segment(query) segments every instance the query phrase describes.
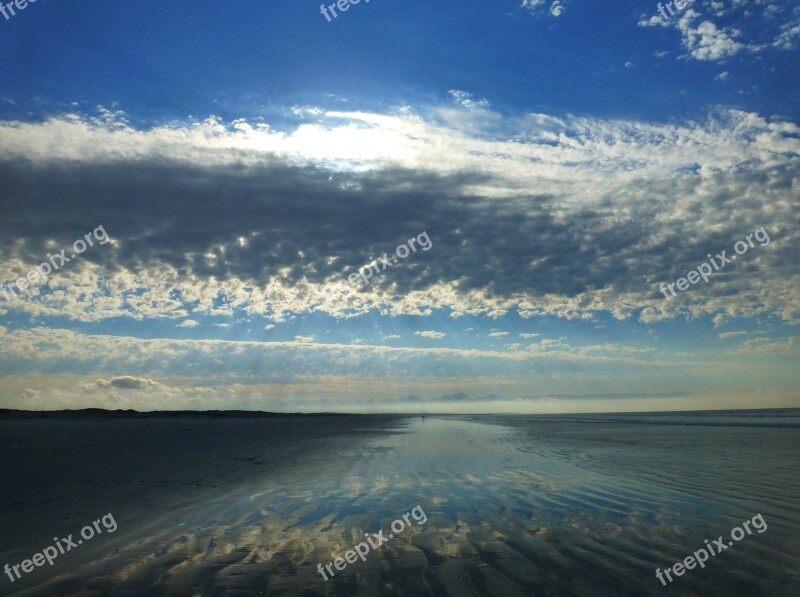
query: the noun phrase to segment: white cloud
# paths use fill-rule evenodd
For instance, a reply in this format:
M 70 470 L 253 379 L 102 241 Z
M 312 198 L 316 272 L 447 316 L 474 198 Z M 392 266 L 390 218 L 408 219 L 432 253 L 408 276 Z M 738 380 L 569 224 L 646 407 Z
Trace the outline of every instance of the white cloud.
M 522 0 L 520 7 L 535 15 L 543 14 L 546 8 L 547 0 Z M 547 11 L 552 17 L 557 17 L 564 13 L 564 7 L 561 0 L 553 0 L 548 11 Z
M 734 331 L 732 332 L 726 332 L 718 334 L 719 338 L 722 339 L 734 338 L 735 337 L 744 336 L 748 334 L 747 332 L 743 331 Z
M 713 22 L 706 20 L 697 24 L 693 23 L 698 15 L 690 9 L 678 22 L 678 27 L 683 36 L 683 43 L 692 57 L 698 60 L 713 61 L 718 61 L 742 51 L 747 46 L 733 39 L 740 35 L 739 31 L 732 29 L 719 29 Z
M 558 392 L 565 380 L 587 394 L 601 386 L 609 391 L 632 392 L 634 387 L 685 387 L 699 379 L 707 384 L 709 372 L 724 379 L 728 390 L 744 391 L 752 387 L 766 387 L 775 376 L 774 363 L 760 365 L 759 360 L 772 355 L 797 356 L 798 344 L 795 339 L 740 343 L 722 358 L 713 352 L 680 354 L 643 347 L 610 343 L 572 347 L 567 341 L 550 339 L 525 347 L 513 342 L 503 350 L 397 347 L 384 345 L 204 340 L 143 339 L 123 336 L 92 336 L 65 330 L 40 328 L 9 332 L 0 347 L 0 360 L 25 363 L 26 376 L 5 376 L 0 388 L 0 407 L 23 407 L 20 398 L 26 388 L 39 394 L 26 394 L 28 408 L 83 408 L 90 406 L 147 410 L 171 408 L 244 408 L 290 410 L 301 404 L 325 411 L 326 405 L 319 402 L 321 395 L 334 397 L 338 409 L 345 408 L 356 395 L 363 398 L 411 393 L 422 382 L 430 392 L 453 394 L 468 386 L 476 393 L 514 396 L 534 385 L 543 393 Z M 423 363 L 428 374 L 407 376 Z M 125 370 L 137 372 L 135 376 L 103 373 Z M 85 374 L 53 374 L 65 368 Z
M 545 0 L 523 0 L 521 6 L 521 7 L 533 12 L 537 10 L 545 4 Z
M 766 338 L 751 339 L 743 342 L 736 348 L 728 352 L 732 355 L 745 356 L 778 355 L 793 358 L 800 357 L 800 337 L 795 336 L 779 340 L 773 340 Z
M 756 0 L 754 7 L 748 0 L 738 0 L 729 4 L 718 2 L 696 3 L 684 12 L 677 12 L 665 19 L 658 13 L 640 19 L 638 25 L 642 27 L 659 27 L 675 29 L 680 33 L 682 46 L 689 52 L 687 56 L 697 60 L 719 62 L 742 52 L 757 54 L 770 48 L 781 51 L 792 50 L 795 46 L 795 40 L 800 34 L 800 10 L 796 7 L 791 11 L 788 5 L 780 6 L 772 2 L 765 8 L 762 0 Z M 722 17 L 729 26 L 721 26 L 714 22 Z M 667 53 L 657 52 L 655 56 L 660 57 Z
M 793 50 L 796 46 L 796 40 L 800 35 L 800 7 L 795 7 L 794 13 L 791 21 L 782 23 L 780 32 L 772 42 L 772 46 L 777 49 L 784 50 Z
M 437 339 L 445 337 L 445 333 L 434 331 L 414 331 L 414 335 L 426 338 Z
M 480 109 L 489 107 L 489 103 L 487 99 L 474 100 L 472 94 L 468 92 L 459 90 L 449 90 L 449 94 L 457 103 L 465 108 L 471 109 L 475 108 Z

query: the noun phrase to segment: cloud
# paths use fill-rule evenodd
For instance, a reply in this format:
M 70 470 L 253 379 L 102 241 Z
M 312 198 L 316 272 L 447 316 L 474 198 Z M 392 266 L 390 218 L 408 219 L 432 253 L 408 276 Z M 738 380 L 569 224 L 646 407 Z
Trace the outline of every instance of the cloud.
M 786 357 L 795 358 L 800 357 L 800 337 L 791 337 L 778 340 L 773 340 L 765 338 L 759 338 L 745 341 L 736 348 L 728 352 L 732 355 L 746 355 L 750 356 L 763 355 L 781 355 Z
M 564 7 L 559 0 L 554 0 L 550 8 L 549 14 L 554 17 L 559 17 L 564 11 Z
M 503 337 L 508 335 L 510 333 L 503 331 L 496 331 L 488 334 L 488 337 Z
M 31 401 L 36 400 L 41 396 L 41 392 L 32 389 L 26 388 L 19 394 L 19 399 L 23 401 Z
M 722 356 L 715 350 L 676 354 L 671 350 L 611 343 L 574 346 L 560 340 L 496 350 L 461 348 L 390 346 L 386 343 L 366 344 L 244 341 L 238 340 L 144 339 L 126 336 L 88 335 L 62 329 L 37 328 L 8 332 L 0 345 L 1 405 L 20 408 L 19 397 L 25 388 L 41 392 L 36 408 L 84 408 L 88 406 L 145 409 L 239 408 L 269 410 L 290 410 L 302 404 L 313 410 L 359 410 L 372 398 L 374 409 L 382 410 L 381 402 L 399 394 L 450 397 L 463 392 L 473 396 L 498 396 L 497 404 L 536 388 L 542 394 L 561 394 L 567 382 L 573 394 L 590 394 L 600 387 L 646 395 L 650 388 L 707 384 L 709 370 L 724 380 L 719 388 L 732 400 L 729 393 L 788 382 L 775 379 L 775 362 L 763 363 L 765 358 L 797 358 L 797 339 L 776 340 L 734 346 Z M 721 404 L 701 402 L 706 408 Z
M 546 0 L 522 0 L 521 7 L 526 9 L 531 12 L 535 12 L 545 4 Z
M 795 49 L 797 46 L 796 41 L 800 36 L 800 7 L 795 7 L 793 14 L 789 22 L 782 23 L 780 31 L 771 44 L 773 48 L 786 51 Z
M 401 378 L 411 375 L 441 378 L 443 368 L 453 374 L 474 374 L 476 365 L 499 374 L 529 374 L 531 364 L 545 359 L 547 372 L 572 371 L 575 363 L 656 368 L 684 367 L 693 361 L 674 360 L 669 354 L 661 355 L 654 349 L 612 343 L 572 346 L 562 340 L 547 339 L 515 351 L 466 348 L 404 347 L 375 344 L 311 343 L 308 338 L 286 342 L 271 342 L 238 340 L 140 339 L 126 336 L 88 335 L 62 329 L 35 328 L 31 330 L 18 330 L 7 334 L 7 342 L 0 343 L 0 363 L 20 371 L 45 371 L 52 374 L 90 375 L 94 372 L 117 371 L 124 368 L 138 376 L 128 380 L 128 385 L 155 386 L 134 380 L 144 378 L 214 377 L 267 380 L 272 382 L 288 378 L 285 362 L 292 362 L 292 376 L 363 375 L 385 368 L 388 361 L 392 363 L 392 373 Z M 9 372 L 0 368 L 0 374 Z
M 794 49 L 796 39 L 800 34 L 800 11 L 789 4 L 781 5 L 772 2 L 765 10 L 758 0 L 755 4 L 749 0 L 738 0 L 727 5 L 720 2 L 695 3 L 692 7 L 672 15 L 665 11 L 666 19 L 657 13 L 639 20 L 638 25 L 642 27 L 659 27 L 675 29 L 680 33 L 682 46 L 689 52 L 683 57 L 703 61 L 721 62 L 740 53 L 759 54 L 768 49 L 786 51 Z M 719 26 L 714 20 L 726 22 L 727 26 Z M 660 57 L 667 53 L 657 52 L 655 56 Z
M 748 334 L 748 332 L 742 331 L 734 331 L 732 332 L 726 332 L 718 334 L 718 335 L 720 339 L 726 339 L 736 337 L 743 336 Z
M 472 397 L 468 394 L 463 392 L 454 392 L 456 393 L 441 395 L 441 396 L 424 399 L 416 395 L 411 395 L 395 399 L 383 401 L 385 403 L 420 404 L 425 404 L 429 405 L 433 403 L 460 403 L 471 402 L 475 403 L 484 402 L 490 402 L 500 400 L 500 398 L 494 394 L 490 394 L 482 397 Z
M 163 385 L 153 380 L 142 378 L 138 378 L 131 376 L 119 376 L 106 380 L 100 379 L 95 382 L 96 388 L 113 388 L 127 390 L 151 390 L 160 388 Z
M 298 335 L 294 337 L 295 342 L 306 343 L 311 343 L 315 341 L 315 336 L 313 335 L 306 336 Z
M 439 339 L 445 337 L 445 333 L 434 331 L 414 331 L 414 335 L 426 338 L 433 339 Z
M 457 108 L 468 128 L 450 126 L 437 119 L 437 108 L 386 113 L 322 112 L 315 124 L 281 132 L 240 120 L 225 124 L 218 119 L 141 130 L 69 114 L 32 123 L 0 122 L 0 175 L 9 198 L 0 207 L 9 232 L 0 239 L 0 281 L 20 276 L 56 246 L 65 246 L 92 222 L 101 222 L 118 243 L 90 252 L 20 300 L 3 301 L 3 307 L 30 318 L 61 317 L 85 323 L 120 318 L 181 321 L 180 327 L 197 327 L 200 317 L 265 317 L 274 325 L 300 313 L 324 313 L 339 319 L 372 313 L 424 316 L 439 308 L 457 315 L 498 317 L 514 311 L 524 318 L 548 315 L 583 320 L 604 311 L 619 319 L 638 317 L 645 321 L 704 316 L 746 317 L 768 312 L 790 322 L 798 319 L 797 275 L 790 266 L 800 235 L 789 223 L 797 209 L 797 198 L 785 192 L 800 175 L 798 125 L 735 110 L 714 111 L 703 121 L 662 125 L 534 114 L 506 118 L 487 109 Z M 711 252 L 724 249 L 761 225 L 781 244 L 715 275 L 712 281 L 665 304 L 657 283 L 677 279 Z M 430 251 L 418 250 L 364 287 L 353 287 L 346 281 L 370 255 L 381 255 L 423 231 L 434 241 Z M 140 214 L 135 220 L 106 210 L 104 198 L 112 194 L 121 205 L 139 205 Z M 350 136 L 348 147 L 378 143 L 382 151 L 363 154 L 356 148 L 341 151 L 341 138 Z
M 735 40 L 739 33 L 736 29 L 719 29 L 713 22 L 706 20 L 698 24 L 694 23 L 697 13 L 689 9 L 678 22 L 678 27 L 683 36 L 683 42 L 692 57 L 698 60 L 713 61 L 718 61 L 726 57 L 731 56 L 745 49 L 745 45 Z
M 685 391 L 676 391 L 672 392 L 636 393 L 600 393 L 578 394 L 551 394 L 533 397 L 526 397 L 526 399 L 537 400 L 614 400 L 618 399 L 629 400 L 636 400 L 660 398 L 673 398 L 689 396 L 690 394 Z
M 176 325 L 178 326 L 175 327 L 182 327 L 191 328 L 196 327 L 200 324 L 197 321 L 189 319 L 187 319 Z
M 393 400 L 393 402 L 400 403 L 416 403 L 425 402 L 422 398 L 416 395 L 409 395 Z
M 536 15 L 544 14 L 546 8 L 547 0 L 523 0 L 520 6 L 531 14 Z M 564 11 L 564 6 L 560 0 L 553 0 L 547 13 L 554 17 L 559 17 Z
M 525 339 L 531 339 L 536 337 L 540 335 L 541 334 L 533 333 L 521 333 L 520 332 L 519 337 Z
M 489 103 L 487 99 L 474 100 L 472 94 L 468 92 L 459 90 L 449 90 L 448 93 L 453 99 L 456 102 L 463 107 L 470 109 L 475 108 L 480 109 L 489 107 Z

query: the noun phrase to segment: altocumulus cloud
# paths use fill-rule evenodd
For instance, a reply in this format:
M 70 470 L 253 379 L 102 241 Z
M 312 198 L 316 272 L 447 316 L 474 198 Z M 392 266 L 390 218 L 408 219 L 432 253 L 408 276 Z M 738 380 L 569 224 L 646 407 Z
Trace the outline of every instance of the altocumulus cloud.
M 798 308 L 796 197 L 800 129 L 794 124 L 739 111 L 712 112 L 704 123 L 662 125 L 531 114 L 512 119 L 491 113 L 486 104 L 458 97 L 450 107 L 403 108 L 387 113 L 304 111 L 314 122 L 283 131 L 239 120 L 226 124 L 218 119 L 134 130 L 118 113 L 98 118 L 69 114 L 38 122 L 0 122 L 0 175 L 7 198 L 0 207 L 8 232 L 0 241 L 3 280 L 14 279 L 41 261 L 44 254 L 79 237 L 88 222 L 102 222 L 116 242 L 88 253 L 23 297 L 1 307 L 35 316 L 60 316 L 83 322 L 119 317 L 196 321 L 199 316 L 261 315 L 278 322 L 295 313 L 320 312 L 348 319 L 377 309 L 390 315 L 428 314 L 432 308 L 449 309 L 453 314 L 581 317 L 604 311 L 618 318 L 640 317 L 645 321 L 682 316 L 752 316 L 766 312 L 796 323 Z M 711 251 L 724 248 L 761 225 L 771 233 L 775 247 L 751 257 L 666 305 L 655 288 L 658 282 L 676 279 Z M 371 255 L 379 255 L 425 228 L 434 240 L 434 251 L 418 252 L 359 290 L 342 281 Z
M 701 61 L 721 62 L 738 54 L 761 54 L 767 52 L 778 53 L 794 49 L 800 36 L 800 13 L 795 2 L 778 0 L 769 3 L 769 8 L 765 10 L 761 0 L 738 0 L 734 2 L 721 2 L 705 0 L 697 0 L 684 10 L 673 10 L 673 17 L 665 8 L 666 20 L 656 11 L 654 2 L 651 14 L 643 16 L 638 23 L 640 27 L 660 27 L 677 30 L 680 34 L 680 43 L 687 53 L 683 56 Z

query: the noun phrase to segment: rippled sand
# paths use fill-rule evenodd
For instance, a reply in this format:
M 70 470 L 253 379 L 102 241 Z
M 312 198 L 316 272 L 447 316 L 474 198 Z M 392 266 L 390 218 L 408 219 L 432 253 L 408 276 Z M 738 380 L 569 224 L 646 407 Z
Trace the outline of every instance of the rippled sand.
M 84 429 L 82 447 L 52 452 L 47 458 L 58 480 L 37 485 L 40 502 L 10 507 L 3 493 L 1 564 L 32 556 L 56 533 L 67 534 L 111 510 L 120 524 L 117 533 L 96 538 L 63 557 L 54 568 L 39 568 L 15 584 L 0 578 L 2 592 L 26 587 L 20 594 L 65 595 L 472 595 L 505 597 L 544 595 L 800 595 L 800 475 L 800 412 L 759 412 L 725 414 L 532 417 L 395 417 L 190 421 L 91 421 L 85 426 L 107 425 L 106 432 L 131 443 L 128 451 L 117 448 L 116 460 L 127 458 L 128 483 L 107 481 L 116 469 L 99 454 L 98 438 Z M 761 512 L 769 529 L 751 535 L 663 588 L 654 571 L 671 566 L 721 534 L 728 540 L 731 528 Z M 316 571 L 372 532 L 384 529 L 419 503 L 427 514 L 427 522 L 410 527 L 327 582 Z M 17 439 L 19 469 L 26 467 L 23 447 L 40 433 L 43 421 L 2 422 L 3 438 Z M 50 442 L 68 434 L 70 422 L 51 422 Z M 101 469 L 106 481 L 81 478 Z

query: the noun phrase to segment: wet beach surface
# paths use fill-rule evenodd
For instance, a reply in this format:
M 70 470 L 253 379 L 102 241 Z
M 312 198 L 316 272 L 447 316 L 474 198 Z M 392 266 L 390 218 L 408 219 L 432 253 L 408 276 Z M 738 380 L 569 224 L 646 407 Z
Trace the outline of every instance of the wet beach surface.
M 1 577 L 3 595 L 498 595 L 708 595 L 800 595 L 800 480 L 800 418 L 797 411 L 763 411 L 751 413 L 534 417 L 287 417 L 268 419 L 2 420 L 0 519 L 4 529 L 0 563 L 17 563 L 72 532 L 111 511 L 119 527 L 114 534 L 103 533 L 14 583 Z M 760 513 L 768 526 L 764 533 L 754 531 L 698 569 L 688 570 L 666 588 L 655 578 L 655 568 L 669 568 L 722 534 L 727 543 L 732 529 Z M 416 522 L 327 581 L 316 571 L 370 534 L 383 530 L 419 504 L 428 520 Z

